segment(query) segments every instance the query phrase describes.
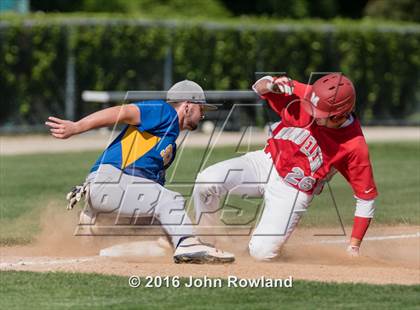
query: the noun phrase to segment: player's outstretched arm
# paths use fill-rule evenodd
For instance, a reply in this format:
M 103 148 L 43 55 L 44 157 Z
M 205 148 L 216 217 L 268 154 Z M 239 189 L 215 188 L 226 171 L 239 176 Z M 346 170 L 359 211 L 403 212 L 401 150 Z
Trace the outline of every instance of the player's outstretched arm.
M 134 105 L 130 104 L 130 105 L 117 106 L 101 110 L 91 114 L 76 122 L 66 120 L 51 116 L 48 119 L 45 124 L 50 127 L 51 135 L 59 139 L 66 139 L 74 135 L 78 134 L 97 128 L 111 126 L 117 123 L 124 123 L 132 125 L 138 125 L 140 121 L 140 110 Z

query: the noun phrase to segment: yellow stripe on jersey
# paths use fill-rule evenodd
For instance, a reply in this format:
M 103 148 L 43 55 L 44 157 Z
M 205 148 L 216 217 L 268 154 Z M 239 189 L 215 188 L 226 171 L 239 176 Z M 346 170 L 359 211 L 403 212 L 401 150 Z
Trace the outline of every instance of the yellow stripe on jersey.
M 135 126 L 129 126 L 129 127 L 124 135 L 121 140 L 122 157 L 122 161 L 121 168 L 123 169 L 131 164 L 141 157 L 149 151 L 159 142 L 160 138 L 151 134 L 147 132 L 141 132 L 137 130 Z

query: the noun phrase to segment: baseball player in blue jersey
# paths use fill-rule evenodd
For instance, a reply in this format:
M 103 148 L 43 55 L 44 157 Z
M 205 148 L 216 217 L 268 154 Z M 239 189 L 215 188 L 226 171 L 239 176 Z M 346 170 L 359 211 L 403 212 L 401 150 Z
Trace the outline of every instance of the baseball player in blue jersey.
M 200 120 L 204 119 L 204 111 L 217 108 L 206 103 L 204 92 L 198 84 L 192 81 L 185 80 L 172 85 L 167 94 L 167 100 L 152 100 L 104 109 L 94 113 L 76 122 L 50 117 L 46 123 L 55 138 L 64 139 L 89 130 L 121 123 L 127 125 L 101 155 L 93 166 L 83 185 L 76 188 L 66 196 L 69 201 L 68 209 L 72 209 L 79 200 L 84 197 L 88 205 L 81 213 L 80 222 L 84 224 L 94 223 L 96 216 L 99 212 L 116 212 L 120 216 L 132 217 L 142 214 L 152 214 L 158 219 L 166 233 L 170 236 L 174 249 L 174 262 L 179 263 L 226 263 L 234 261 L 234 255 L 217 249 L 210 245 L 202 243 L 194 234 L 190 219 L 185 211 L 185 201 L 181 194 L 165 188 L 165 171 L 173 162 L 176 152 L 176 140 L 181 130 L 195 130 Z

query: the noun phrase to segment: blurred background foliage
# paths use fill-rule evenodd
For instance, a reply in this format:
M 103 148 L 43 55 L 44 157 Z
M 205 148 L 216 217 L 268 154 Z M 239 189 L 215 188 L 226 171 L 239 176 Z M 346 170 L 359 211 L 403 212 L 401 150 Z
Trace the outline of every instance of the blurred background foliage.
M 373 0 L 336 1 L 324 0 L 243 1 L 223 0 L 190 1 L 184 0 L 71 0 L 34 0 L 30 2 L 31 14 L 0 13 L 0 94 L 1 106 L 0 127 L 41 124 L 49 114 L 63 116 L 64 111 L 66 75 L 69 55 L 74 55 L 76 79 L 76 119 L 99 107 L 81 102 L 80 94 L 84 90 L 159 90 L 163 88 L 164 61 L 170 50 L 173 64 L 173 80 L 190 79 L 197 81 L 206 89 L 249 89 L 260 71 L 275 71 L 286 72 L 294 79 L 308 81 L 311 72 L 341 71 L 351 77 L 355 83 L 359 105 L 357 112 L 365 124 L 377 122 L 382 124 L 419 122 L 420 108 L 420 53 L 419 2 L 410 0 L 389 1 Z
M 221 1 L 215 0 L 198 0 L 194 1 L 184 0 L 108 0 L 74 0 L 70 1 L 66 0 L 57 0 L 53 1 L 45 0 L 36 0 L 31 2 L 31 11 L 56 12 L 102 12 L 138 14 L 154 16 L 161 16 L 168 19 L 172 16 L 181 16 L 189 17 L 204 16 L 217 18 L 230 16 L 231 14 Z
M 188 17 L 205 16 L 215 18 L 234 16 L 264 16 L 274 18 L 315 18 L 328 19 L 340 17 L 357 19 L 366 16 L 405 21 L 420 21 L 420 2 L 416 0 L 357 0 L 347 1 L 325 0 L 266 0 L 262 1 L 250 0 L 171 0 L 73 0 L 31 0 L 30 5 L 31 11 L 56 12 L 81 12 L 141 13 L 147 15 L 169 18 L 173 15 L 177 16 L 182 15 Z

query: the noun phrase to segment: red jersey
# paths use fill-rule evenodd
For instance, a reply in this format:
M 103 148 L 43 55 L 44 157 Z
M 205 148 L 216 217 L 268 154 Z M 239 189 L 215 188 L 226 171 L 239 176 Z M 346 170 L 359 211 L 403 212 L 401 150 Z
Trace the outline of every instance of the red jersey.
M 370 162 L 368 148 L 359 122 L 356 118 L 350 125 L 340 128 L 328 128 L 310 122 L 311 117 L 299 104 L 300 98 L 304 97 L 306 91 L 310 91 L 312 86 L 294 81 L 294 95 L 277 94 L 271 93 L 265 94 L 262 98 L 267 100 L 272 109 L 282 117 L 282 121 L 273 130 L 272 137 L 268 139 L 265 152 L 270 153 L 277 171 L 284 180 L 294 187 L 309 194 L 316 194 L 320 192 L 325 182 L 337 171 L 343 175 L 352 187 L 355 197 L 369 201 L 377 196 L 377 191 Z

